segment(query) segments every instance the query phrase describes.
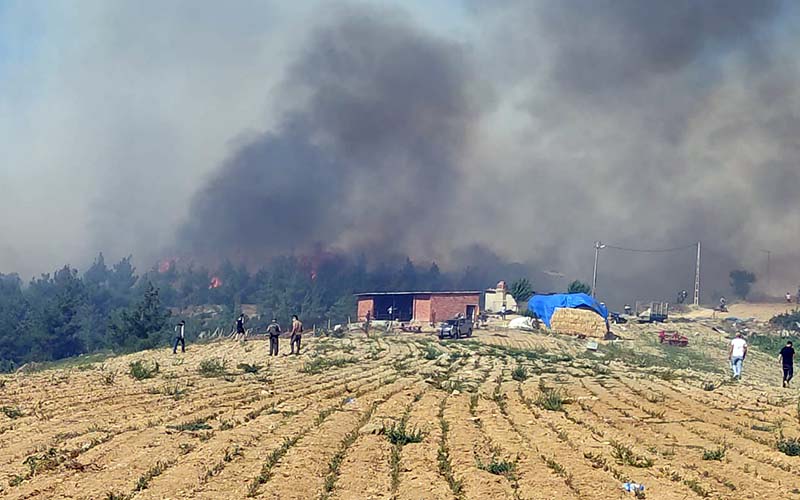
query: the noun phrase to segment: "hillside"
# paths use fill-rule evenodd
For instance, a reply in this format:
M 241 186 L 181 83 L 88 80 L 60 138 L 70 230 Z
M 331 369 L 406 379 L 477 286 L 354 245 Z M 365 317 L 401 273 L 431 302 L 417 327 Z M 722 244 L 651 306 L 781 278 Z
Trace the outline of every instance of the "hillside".
M 444 342 L 419 334 L 385 335 L 379 338 L 309 339 L 303 356 L 267 358 L 267 343 L 259 340 L 190 345 L 187 353 L 174 355 L 166 348 L 44 371 L 3 376 L 0 391 L 0 447 L 0 490 L 4 498 L 202 498 L 337 499 L 621 498 L 632 497 L 620 488 L 627 479 L 646 485 L 646 498 L 762 498 L 766 490 L 775 498 L 795 498 L 800 488 L 800 459 L 777 450 L 778 438 L 800 436 L 797 390 L 781 389 L 773 355 L 754 351 L 747 361 L 744 381 L 730 384 L 726 369 L 724 336 L 711 325 L 696 323 L 673 324 L 691 335 L 690 348 L 664 348 L 653 341 L 657 326 L 631 325 L 619 331 L 628 341 L 601 344 L 597 354 L 585 350 L 584 341 L 560 335 L 495 330 L 478 332 L 474 339 Z M 160 365 L 153 377 L 137 380 L 129 375 L 131 362 Z

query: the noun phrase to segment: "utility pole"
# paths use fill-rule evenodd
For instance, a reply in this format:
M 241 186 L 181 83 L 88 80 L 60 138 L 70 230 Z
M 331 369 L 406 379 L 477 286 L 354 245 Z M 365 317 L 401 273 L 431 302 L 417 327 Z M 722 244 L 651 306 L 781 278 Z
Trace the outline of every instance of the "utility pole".
M 700 288 L 700 270 L 701 248 L 701 243 L 699 240 L 697 244 L 696 271 L 695 276 L 694 295 L 693 302 L 695 306 L 699 306 Z
M 766 293 L 769 294 L 770 292 L 770 268 L 771 252 L 768 250 L 761 249 L 763 250 L 760 251 L 766 253 L 767 258 L 766 263 L 766 283 L 767 281 Z
M 600 241 L 596 241 L 594 245 L 595 251 L 593 274 L 591 294 L 594 299 L 596 296 L 597 270 L 598 266 L 599 250 L 605 248 L 606 245 L 602 244 Z

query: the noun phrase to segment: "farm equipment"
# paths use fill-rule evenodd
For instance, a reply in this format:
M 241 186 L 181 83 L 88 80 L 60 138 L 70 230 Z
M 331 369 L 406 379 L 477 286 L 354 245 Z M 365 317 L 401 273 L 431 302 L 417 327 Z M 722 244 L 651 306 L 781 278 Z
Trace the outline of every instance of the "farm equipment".
M 665 302 L 659 302 L 641 303 L 637 301 L 636 304 L 636 313 L 639 323 L 665 322 L 668 318 L 669 308 L 669 303 Z
M 665 343 L 669 345 L 684 347 L 688 346 L 689 341 L 688 337 L 681 335 L 675 331 L 661 331 L 658 336 L 659 338 L 659 342 L 663 344 Z

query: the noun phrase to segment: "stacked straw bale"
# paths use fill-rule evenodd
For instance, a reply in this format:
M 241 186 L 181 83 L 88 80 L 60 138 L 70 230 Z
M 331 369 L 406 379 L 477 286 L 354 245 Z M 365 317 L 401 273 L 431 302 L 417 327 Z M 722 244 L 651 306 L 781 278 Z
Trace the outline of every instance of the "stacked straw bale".
M 560 333 L 574 335 L 578 335 L 582 334 L 594 338 L 603 338 L 606 333 L 606 324 L 604 319 L 598 314 L 590 310 L 567 308 L 556 308 L 551 319 L 551 330 Z

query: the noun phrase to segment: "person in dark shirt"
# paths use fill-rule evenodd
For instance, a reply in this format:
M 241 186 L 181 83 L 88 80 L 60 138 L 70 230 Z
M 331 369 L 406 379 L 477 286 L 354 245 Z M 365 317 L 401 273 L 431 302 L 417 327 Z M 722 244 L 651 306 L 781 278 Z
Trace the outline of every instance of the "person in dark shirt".
M 281 333 L 281 329 L 279 323 L 278 325 L 277 319 L 273 318 L 272 321 L 267 328 L 267 332 L 269 336 L 270 344 L 270 356 L 278 356 L 279 348 L 279 337 Z
M 234 338 L 240 338 L 246 340 L 246 331 L 244 326 L 246 319 L 244 313 L 241 313 L 237 319 L 235 325 L 236 333 Z
M 793 377 L 793 357 L 795 353 L 792 342 L 788 341 L 786 345 L 781 350 L 779 354 L 779 359 L 781 360 L 783 372 L 783 387 L 788 387 L 790 381 Z

